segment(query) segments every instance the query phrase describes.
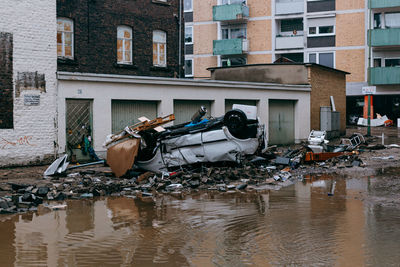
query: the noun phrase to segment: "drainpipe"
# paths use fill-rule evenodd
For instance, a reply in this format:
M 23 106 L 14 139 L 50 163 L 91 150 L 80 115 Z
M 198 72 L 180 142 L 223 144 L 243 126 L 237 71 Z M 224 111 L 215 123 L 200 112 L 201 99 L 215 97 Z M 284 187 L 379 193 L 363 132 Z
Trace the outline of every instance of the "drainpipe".
M 179 0 L 179 46 L 178 50 L 179 62 L 178 64 L 179 68 L 178 74 L 179 78 L 182 78 L 182 0 Z
M 371 19 L 372 17 L 371 0 L 369 0 L 368 3 L 369 20 L 368 33 L 368 47 L 369 51 L 368 70 L 368 75 L 367 79 L 368 85 L 369 87 L 371 84 L 371 65 L 372 55 L 371 36 L 372 23 Z M 368 121 L 367 136 L 371 136 L 371 127 L 370 129 L 371 121 L 371 96 L 372 95 L 368 94 Z

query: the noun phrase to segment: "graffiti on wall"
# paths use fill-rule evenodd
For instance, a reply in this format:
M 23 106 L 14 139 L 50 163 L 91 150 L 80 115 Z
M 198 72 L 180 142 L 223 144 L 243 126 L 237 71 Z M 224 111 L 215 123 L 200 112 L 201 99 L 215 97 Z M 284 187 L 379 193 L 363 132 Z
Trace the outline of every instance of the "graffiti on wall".
M 21 136 L 23 137 L 19 137 L 14 140 L 8 140 L 2 137 L 0 137 L 0 149 L 6 149 L 7 147 L 26 146 L 37 146 L 31 142 L 33 138 L 32 136 Z

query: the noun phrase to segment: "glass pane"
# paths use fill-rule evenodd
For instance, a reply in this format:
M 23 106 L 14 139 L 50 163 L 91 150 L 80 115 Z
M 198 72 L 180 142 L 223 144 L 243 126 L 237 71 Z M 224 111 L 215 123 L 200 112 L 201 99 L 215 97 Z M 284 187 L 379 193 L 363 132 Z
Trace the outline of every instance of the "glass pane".
M 247 2 L 244 0 L 230 0 L 230 3 L 233 4 L 237 4 L 241 3 L 245 4 Z
M 374 61 L 374 67 L 381 67 L 381 59 L 379 58 L 375 58 Z
M 58 45 L 57 46 L 57 55 L 59 56 L 63 56 L 62 53 L 62 45 L 60 44 Z
M 124 61 L 129 62 L 131 62 L 131 55 L 130 51 L 125 51 L 124 56 L 125 54 Z
M 68 57 L 72 57 L 72 47 L 70 46 L 66 46 L 64 47 L 65 51 L 65 56 Z
M 123 47 L 122 48 L 123 42 L 123 41 L 119 39 L 117 41 L 117 49 L 118 51 L 122 51 Z
M 185 27 L 185 43 L 191 43 L 192 41 L 193 28 L 191 27 Z
M 385 66 L 388 67 L 395 67 L 400 66 L 400 59 L 385 59 Z
M 222 39 L 229 39 L 229 30 L 227 29 L 222 29 Z
M 65 41 L 64 39 L 65 45 L 70 46 L 72 45 L 72 33 L 64 33 L 64 35 Z
M 309 54 L 309 62 L 312 63 L 316 63 L 316 55 L 314 52 L 313 54 Z
M 374 29 L 381 28 L 381 13 L 377 13 L 375 14 L 374 15 Z
M 387 28 L 399 28 L 400 26 L 400 13 L 386 13 L 385 16 L 385 24 Z
M 190 10 L 192 10 L 192 0 L 184 0 L 184 9 L 185 11 Z
M 158 54 L 157 47 L 157 43 L 153 43 L 153 65 L 157 65 L 158 63 Z
M 322 65 L 333 68 L 334 66 L 333 53 L 320 53 L 319 56 L 319 64 Z
M 320 26 L 319 29 L 319 34 L 324 34 L 333 33 L 333 26 Z
M 194 74 L 192 72 L 192 60 L 185 60 L 185 75 L 190 75 Z
M 294 30 L 298 31 L 302 31 L 303 29 L 303 24 L 302 19 L 293 19 L 291 20 L 282 20 L 281 23 L 281 32 L 293 32 Z
M 122 51 L 117 51 L 117 60 L 118 62 L 122 62 L 123 60 L 122 55 L 123 55 Z
M 309 34 L 316 34 L 316 27 L 310 27 L 309 30 Z
M 57 22 L 57 31 L 63 31 L 63 22 L 59 20 Z
M 66 22 L 65 20 L 64 25 L 64 31 L 72 31 L 72 25 L 71 24 L 73 23 L 69 22 Z
M 159 48 L 160 54 L 164 54 L 165 52 L 165 44 L 159 44 Z
M 246 63 L 246 58 L 240 57 L 233 57 L 235 58 L 230 58 L 230 60 L 231 66 L 240 65 L 245 65 Z
M 162 31 L 153 31 L 153 42 L 163 43 L 166 42 L 166 33 Z
M 129 39 L 131 38 L 131 34 L 130 31 L 126 30 L 124 32 L 124 38 Z
M 221 5 L 225 5 L 230 3 L 229 2 L 228 0 L 221 0 Z
M 242 39 L 246 39 L 246 30 L 242 28 L 240 29 L 231 29 L 231 39 L 241 38 Z
M 61 32 L 57 32 L 57 42 L 58 44 L 62 44 L 62 33 Z
M 125 40 L 124 43 L 125 44 L 124 49 L 127 51 L 131 51 L 131 40 Z

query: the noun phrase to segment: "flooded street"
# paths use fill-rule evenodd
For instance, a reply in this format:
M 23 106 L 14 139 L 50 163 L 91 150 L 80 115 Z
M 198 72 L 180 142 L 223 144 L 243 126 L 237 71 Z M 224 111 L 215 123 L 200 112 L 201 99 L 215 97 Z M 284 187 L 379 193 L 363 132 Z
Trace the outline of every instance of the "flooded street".
M 90 200 L 67 200 L 67 210 L 47 211 L 40 209 L 35 213 L 0 216 L 0 258 L 1 266 L 215 266 L 264 266 L 291 265 L 312 266 L 316 265 L 333 266 L 398 266 L 400 259 L 400 210 L 390 206 L 381 206 L 365 200 L 371 183 L 368 178 L 350 179 L 316 176 L 277 191 L 245 193 L 200 192 L 187 195 L 159 195 L 154 202 L 124 197 Z

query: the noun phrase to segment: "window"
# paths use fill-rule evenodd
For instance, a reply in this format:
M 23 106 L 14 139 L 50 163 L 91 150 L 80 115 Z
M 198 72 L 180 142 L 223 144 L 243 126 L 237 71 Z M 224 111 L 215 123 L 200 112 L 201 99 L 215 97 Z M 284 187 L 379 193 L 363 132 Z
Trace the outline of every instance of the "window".
M 185 62 L 184 71 L 185 69 L 185 77 L 193 77 L 193 59 L 186 59 Z
M 186 26 L 185 29 L 185 44 L 193 44 L 193 26 Z
M 153 65 L 155 66 L 166 67 L 166 32 L 157 30 L 153 32 Z
M 193 11 L 193 0 L 184 0 L 184 10 L 185 12 L 189 12 Z
M 385 59 L 385 67 L 400 67 L 400 58 L 393 58 L 391 59 Z
M 400 13 L 385 13 L 385 27 L 388 28 L 400 28 Z
M 57 56 L 61 58 L 66 58 L 73 59 L 74 52 L 73 49 L 73 22 L 71 19 L 63 18 L 58 18 L 57 21 Z
M 234 4 L 246 4 L 246 0 L 221 0 L 221 5 Z
M 132 30 L 130 27 L 124 26 L 119 26 L 117 29 L 117 62 L 120 64 L 132 64 Z
M 281 22 L 280 29 L 281 33 L 285 32 L 289 32 L 292 33 L 296 32 L 296 34 L 303 31 L 303 20 L 301 19 L 291 19 L 289 20 L 282 20 Z
M 241 65 L 245 65 L 247 61 L 246 57 L 231 57 L 227 58 L 222 58 L 221 60 L 221 64 L 223 67 L 232 66 Z
M 309 62 L 311 63 L 315 63 L 329 67 L 334 68 L 335 64 L 334 63 L 334 53 L 332 52 L 323 53 L 321 52 L 318 52 L 314 53 L 310 53 L 309 56 Z
M 381 26 L 382 17 L 381 13 L 375 13 L 374 16 L 374 29 L 376 29 L 381 28 L 382 24 Z
M 238 38 L 243 39 L 247 39 L 247 32 L 245 27 L 224 27 L 226 28 L 222 28 L 222 39 L 236 39 Z
M 334 35 L 335 33 L 335 27 L 331 25 L 332 26 L 323 26 L 313 27 L 309 27 L 309 31 L 308 35 L 311 36 L 317 36 L 330 35 Z
M 374 58 L 373 67 L 381 67 L 382 66 L 382 62 L 381 58 Z

